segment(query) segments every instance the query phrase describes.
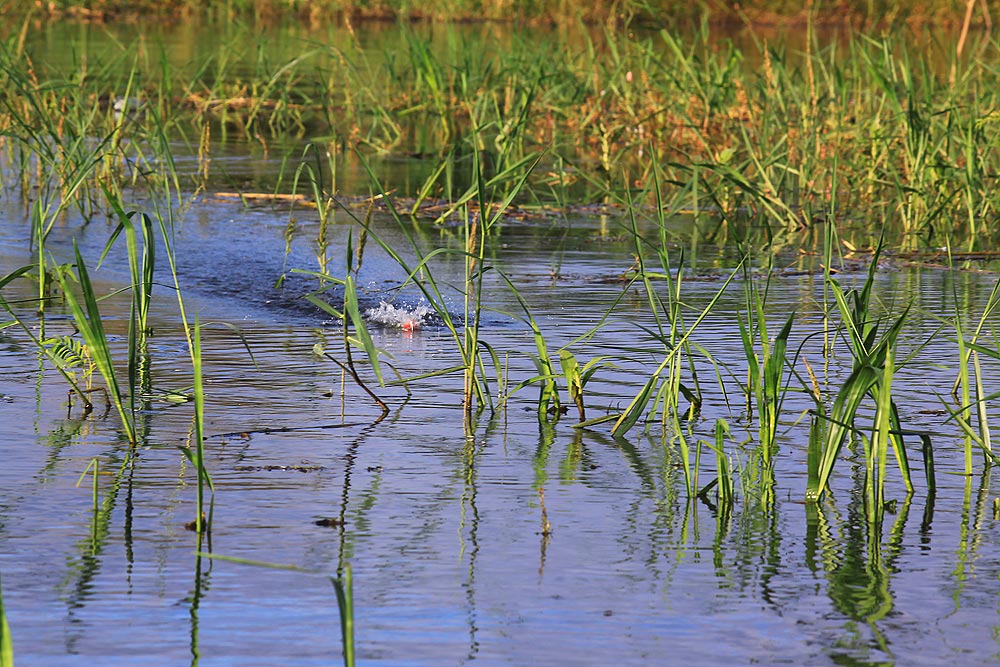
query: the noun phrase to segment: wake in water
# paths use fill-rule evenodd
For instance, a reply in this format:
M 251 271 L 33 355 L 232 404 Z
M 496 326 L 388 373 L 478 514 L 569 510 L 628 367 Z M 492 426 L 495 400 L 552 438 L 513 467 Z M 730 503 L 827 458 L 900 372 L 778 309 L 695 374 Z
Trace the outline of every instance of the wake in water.
M 377 323 L 389 328 L 397 328 L 403 331 L 413 331 L 420 328 L 426 321 L 427 317 L 433 313 L 432 308 L 426 305 L 421 305 L 410 308 L 406 306 L 398 308 L 383 301 L 377 308 L 367 309 L 364 314 L 366 319 L 372 322 Z

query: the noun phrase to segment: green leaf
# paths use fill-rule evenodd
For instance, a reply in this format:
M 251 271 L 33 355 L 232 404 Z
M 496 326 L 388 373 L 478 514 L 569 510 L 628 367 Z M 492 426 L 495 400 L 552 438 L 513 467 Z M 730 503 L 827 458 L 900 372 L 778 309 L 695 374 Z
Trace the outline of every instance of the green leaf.
M 345 280 L 345 292 L 344 301 L 345 313 L 349 318 L 354 327 L 358 338 L 364 351 L 372 366 L 373 370 L 380 385 L 384 386 L 379 359 L 380 350 L 375 346 L 361 313 L 353 277 L 349 274 Z

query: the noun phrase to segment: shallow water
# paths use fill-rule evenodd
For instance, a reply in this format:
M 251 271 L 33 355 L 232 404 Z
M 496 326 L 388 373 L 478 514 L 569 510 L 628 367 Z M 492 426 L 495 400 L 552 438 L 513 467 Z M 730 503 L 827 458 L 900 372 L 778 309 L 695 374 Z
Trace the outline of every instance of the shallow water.
M 998 527 L 990 472 L 961 477 L 961 435 L 943 412 L 957 366 L 955 344 L 934 317 L 959 310 L 970 323 L 980 315 L 996 277 L 887 264 L 877 277 L 876 295 L 886 313 L 913 303 L 897 357 L 915 354 L 896 374 L 894 389 L 905 428 L 932 431 L 938 489 L 932 498 L 921 475 L 919 441 L 909 442 L 916 492 L 909 502 L 891 462 L 886 495 L 897 503 L 879 531 L 869 531 L 863 510 L 864 460 L 859 447 L 842 453 L 828 499 L 815 509 L 804 504 L 809 398 L 796 391 L 785 400 L 773 503 L 741 492 L 731 514 L 717 511 L 714 493 L 687 501 L 676 443 L 638 429 L 616 440 L 606 424 L 575 430 L 573 409 L 555 424 L 538 424 L 535 386 L 520 389 L 503 409 L 465 419 L 461 375 L 454 373 L 377 389 L 391 410 L 385 420 L 364 392 L 343 380 L 338 366 L 312 352 L 318 342 L 339 356 L 340 323 L 302 300 L 317 284 L 294 270 L 318 269 L 315 212 L 241 204 L 207 195 L 193 201 L 172 230 L 185 306 L 204 323 L 208 467 L 217 491 L 210 540 L 184 528 L 195 516 L 195 475 L 178 449 L 191 441 L 193 406 L 165 401 L 167 391 L 186 391 L 192 380 L 186 344 L 162 256 L 149 342 L 148 401 L 140 416 L 141 443 L 129 465 L 115 417 L 67 412 L 66 383 L 35 354 L 18 328 L 0 330 L 0 456 L 0 571 L 17 660 L 29 665 L 329 665 L 340 661 L 339 615 L 331 577 L 348 562 L 353 569 L 358 663 L 375 665 L 754 664 L 839 665 L 995 664 L 1000 648 Z M 507 222 L 487 261 L 511 277 L 554 352 L 598 325 L 621 291 L 635 251 L 613 210 L 606 215 L 569 214 Z M 408 331 L 383 302 L 414 316 L 427 305 L 387 254 L 369 240 L 358 282 L 374 340 L 403 378 L 421 376 L 459 363 L 455 342 L 440 321 L 426 315 Z M 662 358 L 645 295 L 632 289 L 588 341 L 571 345 L 581 361 L 611 355 L 587 388 L 588 418 L 624 409 Z M 739 277 L 691 337 L 719 363 L 696 362 L 705 402 L 689 440 L 710 439 L 716 417 L 731 422 L 734 466 L 746 463 L 745 363 L 736 317 L 745 300 Z M 779 276 L 769 285 L 768 314 L 772 333 L 795 310 L 792 348 L 801 348 L 824 389 L 833 392 L 852 370 L 846 346 L 823 360 L 823 275 L 807 270 Z M 495 270 L 484 275 L 482 336 L 499 354 L 512 385 L 534 376 L 535 343 L 518 302 Z M 732 247 L 694 244 L 698 225 L 684 217 L 671 221 L 670 237 L 685 245 L 690 273 L 683 290 L 689 325 L 720 288 L 735 263 Z M 70 261 L 74 239 L 93 269 L 111 228 L 104 219 L 85 224 L 71 217 L 56 226 L 46 246 L 54 262 Z M 0 275 L 31 261 L 25 209 L 7 193 L 0 208 Z M 462 322 L 464 261 L 457 255 L 440 255 L 431 266 L 455 318 Z M 410 228 L 422 250 L 463 247 L 461 230 L 422 223 Z M 124 355 L 128 302 L 122 295 L 101 302 L 118 358 Z M 340 211 L 329 231 L 328 270 L 343 276 L 350 216 Z M 101 293 L 110 293 L 128 279 L 120 246 L 94 275 Z M 374 227 L 388 245 L 413 259 L 405 234 L 380 212 Z M 54 303 L 46 319 L 49 334 L 72 334 L 71 319 Z M 249 162 L 231 145 L 233 169 L 273 176 L 271 165 Z M 293 572 L 197 556 L 198 552 L 300 568 Z M 787 250 L 776 264 L 809 270 L 811 261 Z M 849 263 L 841 281 L 860 285 L 866 267 Z M 96 512 L 87 467 L 97 458 L 100 466 Z M 30 298 L 26 282 L 4 288 L 7 299 Z M 705 449 L 700 486 L 714 477 L 712 455 Z M 287 255 L 285 234 L 292 216 L 297 228 Z M 983 359 L 986 378 L 998 378 L 996 364 Z M 140 193 L 129 206 L 149 207 Z
M 812 515 L 804 504 L 806 423 L 792 424 L 809 402 L 794 394 L 786 402 L 776 498 L 771 507 L 741 495 L 731 516 L 719 515 L 710 501 L 685 502 L 676 446 L 637 433 L 615 441 L 604 426 L 575 430 L 569 415 L 553 426 L 540 426 L 534 412 L 535 388 L 522 389 L 497 415 L 463 422 L 460 375 L 430 378 L 382 391 L 391 414 L 376 425 L 377 409 L 353 386 L 342 400 L 338 367 L 311 354 L 321 338 L 335 351 L 339 327 L 323 316 L 268 297 L 283 257 L 283 225 L 278 214 L 241 211 L 236 203 L 196 204 L 176 230 L 187 304 L 204 321 L 227 321 L 242 330 L 257 366 L 231 329 L 210 327 L 205 332 L 208 456 L 217 494 L 210 545 L 183 527 L 194 518 L 194 475 L 177 449 L 190 439 L 192 407 L 152 401 L 142 417 L 142 444 L 132 465 L 119 470 L 125 451 L 112 418 L 66 416 L 64 382 L 50 369 L 42 371 L 22 333 L 4 330 L 2 554 L 4 597 L 19 660 L 40 665 L 215 664 L 330 664 L 340 651 L 336 600 L 328 578 L 345 562 L 353 566 L 359 662 L 366 664 L 660 664 L 677 661 L 699 664 L 934 664 L 959 657 L 963 664 L 990 664 L 996 657 L 998 537 L 989 475 L 968 480 L 945 473 L 960 469 L 960 440 L 938 411 L 953 375 L 954 345 L 940 335 L 897 375 L 895 386 L 905 425 L 933 430 L 939 489 L 932 505 L 919 474 L 919 451 L 912 451 L 918 493 L 906 504 L 896 474 L 889 473 L 889 497 L 900 501 L 880 536 L 868 534 L 862 511 L 863 458 L 843 461 L 835 473 L 833 498 Z M 619 245 L 567 240 L 562 228 L 511 227 L 492 261 L 512 275 L 553 350 L 587 331 L 623 287 L 605 278 L 627 269 L 632 260 Z M 638 294 L 628 296 L 580 355 L 633 356 L 599 373 L 587 391 L 591 414 L 623 406 L 640 387 L 656 354 L 622 353 L 629 346 L 652 348 L 635 324 L 652 324 Z M 985 298 L 991 277 L 913 269 L 880 273 L 877 295 L 888 303 L 918 296 L 914 307 L 939 310 L 949 304 L 953 280 L 970 301 Z M 411 331 L 373 326 L 373 335 L 403 376 L 416 376 L 456 363 L 455 346 L 444 327 L 431 325 Z M 172 297 L 161 289 L 150 344 L 152 394 L 190 385 L 189 364 Z M 494 276 L 485 297 L 496 310 L 483 320 L 483 338 L 509 357 L 511 381 L 531 377 L 533 344 L 528 327 L 509 316 L 518 305 Z M 776 321 L 791 308 L 798 312 L 794 341 L 820 326 L 822 280 L 814 274 L 777 279 L 768 300 Z M 734 317 L 743 289 L 733 285 L 695 336 L 738 379 L 744 364 Z M 729 418 L 737 441 L 747 437 L 739 421 L 744 408 L 732 377 L 726 383 L 730 408 L 706 364 L 701 370 L 706 402 L 695 432 L 708 439 L 714 417 Z M 399 270 L 373 251 L 360 275 L 375 308 Z M 98 252 L 104 229 L 69 225 L 50 240 L 55 256 L 73 234 L 87 253 Z M 705 303 L 723 282 L 705 267 L 686 286 L 692 308 Z M 1 241 L 5 270 L 25 260 L 16 220 L 7 219 Z M 289 572 L 196 557 L 199 548 L 219 555 L 296 566 L 310 572 Z M 919 313 L 906 331 L 904 347 L 920 343 L 937 324 Z M 93 510 L 89 479 L 76 483 L 93 458 L 100 459 L 99 512 Z M 111 299 L 104 306 L 120 350 L 125 304 Z M 605 220 L 573 219 L 574 234 L 596 239 Z M 294 246 L 288 268 L 311 262 L 307 233 Z M 850 361 L 844 350 L 827 367 L 831 383 L 847 375 Z M 113 261 L 96 273 L 114 283 L 125 274 Z M 441 262 L 438 279 L 457 278 L 459 267 Z M 824 366 L 815 343 L 804 352 L 817 370 Z M 48 319 L 53 330 L 69 329 L 55 309 Z M 551 534 L 542 531 L 541 487 Z M 396 302 L 416 306 L 420 299 L 407 291 Z M 238 216 L 245 234 L 235 233 L 230 216 Z

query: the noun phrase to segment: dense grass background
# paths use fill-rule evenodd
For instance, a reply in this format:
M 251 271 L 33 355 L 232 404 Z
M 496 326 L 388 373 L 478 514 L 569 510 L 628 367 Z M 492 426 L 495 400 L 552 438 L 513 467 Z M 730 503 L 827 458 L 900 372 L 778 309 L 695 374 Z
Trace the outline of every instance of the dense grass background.
M 0 14 L 21 14 L 28 12 L 59 15 L 68 14 L 95 20 L 105 20 L 140 14 L 158 14 L 175 18 L 206 14 L 218 16 L 253 16 L 261 19 L 298 18 L 314 21 L 328 20 L 332 17 L 371 18 L 425 18 L 443 20 L 505 20 L 543 22 L 584 19 L 594 21 L 632 19 L 658 21 L 707 17 L 717 22 L 750 21 L 761 23 L 795 23 L 809 20 L 825 23 L 852 23 L 856 25 L 893 25 L 903 23 L 962 24 L 971 3 L 973 24 L 991 25 L 987 0 L 840 0 L 805 2 L 791 2 L 787 0 L 754 0 L 748 1 L 700 0 L 694 3 L 680 0 L 596 0 L 592 2 L 575 2 L 571 0 L 359 0 L 141 0 L 54 0 L 47 2 L 7 0 L 0 3 Z

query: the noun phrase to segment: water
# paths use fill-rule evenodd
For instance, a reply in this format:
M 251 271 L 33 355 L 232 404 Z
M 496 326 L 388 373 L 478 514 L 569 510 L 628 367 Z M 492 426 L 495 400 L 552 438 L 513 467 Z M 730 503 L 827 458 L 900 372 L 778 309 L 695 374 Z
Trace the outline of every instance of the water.
M 369 322 L 381 325 L 390 328 L 395 328 L 405 332 L 411 332 L 424 326 L 428 317 L 433 314 L 433 309 L 426 305 L 418 305 L 411 307 L 405 305 L 401 306 L 396 306 L 381 300 L 378 307 L 365 310 L 364 315 Z
M 191 441 L 193 405 L 167 400 L 192 385 L 190 362 L 168 273 L 158 275 L 150 337 L 149 400 L 140 417 L 141 443 L 130 465 L 114 417 L 67 412 L 66 382 L 35 355 L 24 331 L 0 329 L 0 453 L 0 575 L 18 662 L 31 665 L 330 665 L 340 661 L 339 616 L 331 577 L 347 562 L 353 570 L 359 664 L 374 665 L 573 665 L 740 664 L 842 665 L 995 664 L 998 656 L 998 529 L 990 470 L 961 477 L 961 434 L 942 412 L 954 379 L 957 350 L 934 316 L 959 311 L 973 323 L 985 305 L 994 276 L 887 265 L 875 281 L 880 308 L 892 313 L 913 302 L 897 358 L 915 354 L 893 380 L 903 426 L 932 432 L 939 490 L 931 497 L 921 474 L 919 441 L 909 442 L 916 492 L 908 503 L 891 461 L 886 496 L 897 503 L 879 532 L 868 531 L 862 503 L 864 455 L 845 449 L 834 473 L 831 497 L 816 509 L 804 505 L 809 397 L 792 391 L 784 406 L 773 504 L 741 492 L 731 514 L 719 511 L 713 493 L 687 501 L 677 447 L 639 429 L 615 440 L 607 424 L 575 430 L 575 407 L 555 424 L 538 424 L 535 386 L 524 387 L 498 412 L 464 418 L 461 374 L 429 375 L 460 363 L 455 341 L 399 267 L 370 240 L 357 281 L 375 345 L 385 351 L 385 378 L 419 378 L 379 389 L 363 363 L 361 373 L 391 409 L 383 421 L 378 406 L 314 346 L 343 359 L 342 331 L 336 319 L 302 300 L 320 285 L 303 271 L 318 269 L 316 213 L 265 206 L 245 209 L 237 202 L 202 196 L 186 211 L 174 232 L 185 305 L 204 322 L 207 454 L 216 494 L 211 537 L 201 539 L 185 527 L 195 516 L 195 474 L 178 449 Z M 581 362 L 610 356 L 587 386 L 588 418 L 623 409 L 662 358 L 645 295 L 633 288 L 606 319 L 634 259 L 622 222 L 612 213 L 509 222 L 486 261 L 515 282 L 553 353 L 601 323 L 593 338 L 571 345 Z M 731 422 L 733 466 L 746 463 L 745 364 L 736 318 L 745 296 L 738 278 L 691 337 L 707 352 L 695 362 L 706 401 L 691 440 L 710 439 L 717 416 Z M 852 370 L 845 346 L 827 363 L 822 355 L 823 276 L 808 270 L 774 279 L 767 299 L 772 331 L 795 310 L 792 343 L 826 387 L 836 388 Z M 496 352 L 511 386 L 537 375 L 535 342 L 520 305 L 496 271 L 484 273 L 482 337 Z M 720 288 L 733 263 L 733 249 L 704 244 L 687 249 L 692 270 L 684 289 L 689 324 Z M 93 268 L 111 229 L 102 219 L 85 226 L 71 217 L 56 226 L 47 244 L 54 262 L 69 261 L 74 238 Z M 7 195 L 0 213 L 0 275 L 31 261 L 23 209 Z M 462 322 L 464 257 L 442 253 L 431 265 L 455 321 Z M 339 212 L 329 232 L 328 268 L 333 276 L 344 276 L 350 217 Z M 128 302 L 122 295 L 101 302 L 115 353 L 123 359 Z M 422 250 L 464 247 L 461 230 L 422 224 L 413 230 Z M 121 247 L 93 274 L 103 294 L 128 280 Z M 373 225 L 388 245 L 414 260 L 407 236 L 387 217 L 377 213 Z M 71 322 L 56 303 L 47 318 L 48 334 L 72 334 Z M 690 218 L 671 221 L 673 239 L 696 238 Z M 199 556 L 198 552 L 298 568 L 291 571 Z M 95 458 L 100 463 L 96 512 L 87 468 Z M 714 461 L 706 448 L 699 487 L 711 481 Z M 845 284 L 861 284 L 866 266 L 840 274 Z M 786 252 L 778 265 L 810 268 L 795 252 Z M 31 296 L 25 283 L 3 290 L 10 300 Z M 291 216 L 297 226 L 287 255 L 285 234 Z M 985 378 L 997 378 L 995 363 L 984 358 Z
M 118 470 L 124 452 L 113 419 L 66 417 L 64 383 L 50 369 L 42 373 L 22 334 L 4 330 L 3 545 L 4 596 L 19 660 L 40 665 L 187 663 L 226 665 L 330 664 L 339 653 L 337 604 L 328 578 L 344 561 L 353 565 L 360 663 L 385 665 L 502 664 L 661 664 L 666 661 L 778 664 L 934 664 L 960 656 L 963 664 L 990 664 L 996 652 L 996 538 L 989 475 L 966 481 L 944 472 L 959 469 L 958 442 L 932 392 L 946 393 L 953 345 L 940 336 L 896 380 L 903 423 L 953 434 L 934 439 L 940 489 L 932 505 L 916 471 L 918 494 L 887 517 L 880 541 L 867 534 L 860 502 L 861 460 L 850 456 L 835 470 L 834 497 L 816 518 L 803 505 L 806 428 L 788 423 L 779 461 L 777 498 L 771 508 L 741 497 L 731 517 L 720 516 L 707 501 L 684 502 L 676 449 L 638 434 L 617 442 L 602 428 L 576 430 L 569 416 L 553 427 L 540 427 L 533 412 L 534 388 L 516 393 L 506 411 L 463 427 L 460 375 L 428 378 L 381 391 L 392 412 L 376 425 L 377 408 L 353 386 L 341 400 L 339 368 L 311 353 L 319 340 L 335 353 L 338 328 L 318 315 L 262 299 L 278 257 L 265 257 L 239 275 L 239 292 L 218 291 L 216 270 L 273 245 L 280 253 L 281 225 L 258 225 L 253 235 L 208 247 L 202 239 L 233 234 L 228 218 L 212 206 L 182 224 L 180 252 L 196 245 L 215 260 L 184 276 L 189 304 L 204 321 L 224 320 L 241 328 L 258 367 L 254 368 L 240 338 L 224 327 L 205 330 L 208 451 L 217 496 L 211 545 L 183 527 L 194 518 L 194 476 L 177 449 L 189 440 L 191 405 L 154 402 L 143 418 L 143 443 L 132 466 Z M 622 285 L 603 279 L 631 262 L 616 249 L 563 243 L 558 276 L 551 276 L 552 248 L 520 241 L 544 232 L 517 228 L 494 261 L 513 275 L 553 349 L 589 329 Z M 368 317 L 390 321 L 371 331 L 404 378 L 456 364 L 455 344 L 442 326 L 402 327 L 427 315 L 417 299 L 393 307 L 375 296 Z M 497 283 L 489 283 L 488 300 L 497 310 L 483 324 L 483 339 L 509 355 L 512 381 L 531 376 L 533 344 L 529 329 L 511 316 L 517 304 Z M 189 362 L 168 293 L 155 309 L 151 375 L 154 390 L 183 389 L 190 384 Z M 883 272 L 877 294 L 886 301 L 919 293 L 920 304 L 940 306 L 957 278 L 971 297 L 988 289 L 988 278 L 918 270 Z M 822 280 L 809 275 L 778 280 L 769 301 L 777 314 L 797 308 L 796 341 L 815 325 Z M 740 345 L 732 315 L 742 292 L 735 287 L 696 337 L 739 376 Z M 605 369 L 588 387 L 591 412 L 620 407 L 639 389 L 645 357 L 635 354 L 635 366 Z M 636 323 L 650 324 L 630 298 L 580 356 L 608 354 L 641 342 Z M 729 379 L 731 409 L 706 373 L 705 435 L 716 415 L 737 422 L 743 408 Z M 195 550 L 298 567 L 309 572 L 288 572 L 196 557 Z M 78 488 L 77 480 L 94 457 L 101 461 L 98 515 L 92 511 L 89 477 Z M 16 222 L 8 221 L 3 239 L 6 267 L 16 265 Z M 689 282 L 692 305 L 708 299 L 721 280 Z M 913 345 L 935 326 L 930 318 L 915 317 L 905 339 Z M 124 312 L 107 303 L 111 332 L 121 331 Z M 368 270 L 381 281 L 392 268 L 372 255 Z M 807 403 L 794 395 L 785 411 L 789 423 Z M 600 221 L 579 219 L 573 229 L 599 231 Z M 897 475 L 890 474 L 890 497 L 903 501 Z M 849 372 L 849 359 L 837 358 L 830 375 Z M 551 529 L 543 531 L 540 487 Z

